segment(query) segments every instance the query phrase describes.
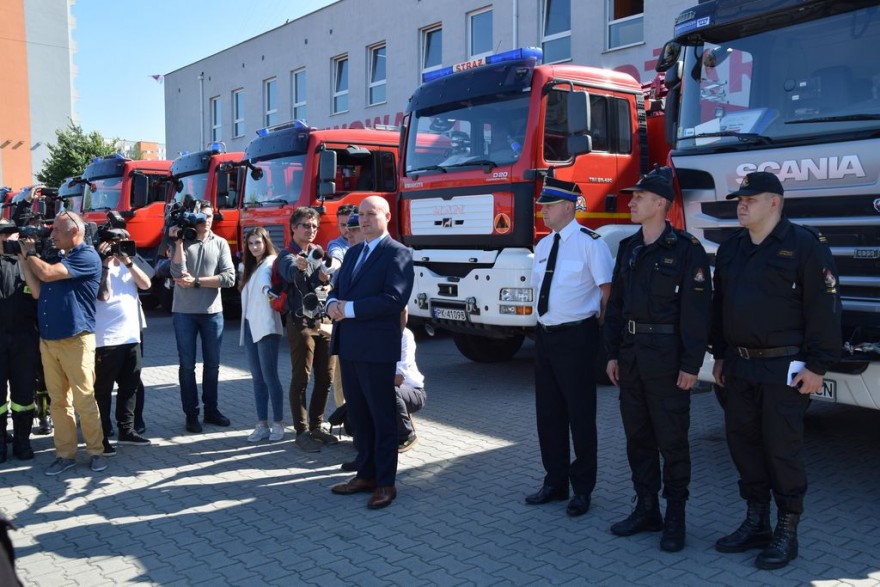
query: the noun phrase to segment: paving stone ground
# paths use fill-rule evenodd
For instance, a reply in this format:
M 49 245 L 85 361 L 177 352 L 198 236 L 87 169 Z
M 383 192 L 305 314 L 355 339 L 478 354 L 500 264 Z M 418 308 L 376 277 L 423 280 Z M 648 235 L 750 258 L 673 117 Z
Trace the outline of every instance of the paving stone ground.
M 106 472 L 91 474 L 82 453 L 80 466 L 52 479 L 42 473 L 54 457 L 51 437 L 35 437 L 36 460 L 23 464 L 13 459 L 0 466 L 0 510 L 20 528 L 13 535 L 20 576 L 27 586 L 177 585 L 651 585 L 880 585 L 880 412 L 814 403 L 807 417 L 806 455 L 810 487 L 800 534 L 800 558 L 786 569 L 770 573 L 753 567 L 754 553 L 722 555 L 713 550 L 714 540 L 737 527 L 744 513 L 724 440 L 720 409 L 711 392 L 693 396 L 691 433 L 693 473 L 688 511 L 688 545 L 682 553 L 668 554 L 658 550 L 659 533 L 618 539 L 607 528 L 630 512 L 632 494 L 615 389 L 599 388 L 599 477 L 590 514 L 574 520 L 564 515 L 565 501 L 537 507 L 523 504 L 524 495 L 537 489 L 543 476 L 535 431 L 533 388 L 533 346 L 528 342 L 513 361 L 495 365 L 473 364 L 460 356 L 448 336 L 419 340 L 418 361 L 427 378 L 428 404 L 416 418 L 419 443 L 399 460 L 398 499 L 387 509 L 371 512 L 364 507 L 367 495 L 335 496 L 328 489 L 349 477 L 338 466 L 356 454 L 349 439 L 313 455 L 298 451 L 289 432 L 281 443 L 246 443 L 256 418 L 244 352 L 238 345 L 238 321 L 227 320 L 222 354 L 220 408 L 233 421 L 230 429 L 206 426 L 204 435 L 185 434 L 177 384 L 177 359 L 170 317 L 151 313 L 146 338 L 147 434 L 155 443 L 149 447 L 121 446 Z M 286 345 L 281 352 L 282 384 L 290 382 Z

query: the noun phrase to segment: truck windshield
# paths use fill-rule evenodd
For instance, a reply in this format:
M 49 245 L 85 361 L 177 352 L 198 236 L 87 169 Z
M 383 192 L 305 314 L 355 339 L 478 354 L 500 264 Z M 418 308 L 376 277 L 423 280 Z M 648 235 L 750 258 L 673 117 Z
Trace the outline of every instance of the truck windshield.
M 684 48 L 683 90 L 677 148 L 682 150 L 723 148 L 727 149 L 779 143 L 803 143 L 851 140 L 876 134 L 880 126 L 880 61 L 873 57 L 880 40 L 880 11 L 873 7 L 811 21 L 736 39 L 715 38 L 710 30 L 704 34 L 714 42 Z
M 208 181 L 208 175 L 206 171 L 205 173 L 198 173 L 178 178 L 183 186 L 182 190 L 174 193 L 174 200 L 179 203 L 183 202 L 184 198 L 188 195 L 192 196 L 195 200 L 207 199 L 206 192 L 205 194 Z
M 248 172 L 246 178 L 244 206 L 258 206 L 278 204 L 282 205 L 297 202 L 299 199 L 303 184 L 306 154 L 300 154 L 259 161 L 254 166 L 260 171 L 256 173 L 262 176 L 258 179 L 253 179 L 254 172 Z
M 462 167 L 470 165 L 493 166 L 511 165 L 520 158 L 525 140 L 529 101 L 529 96 L 520 95 L 501 102 L 496 101 L 474 104 L 467 102 L 456 102 L 447 108 L 433 108 L 427 112 L 415 112 L 412 117 L 406 145 L 405 170 L 407 174 L 428 171 L 444 172 L 451 167 Z
M 84 211 L 108 211 L 117 209 L 120 198 L 120 194 L 123 181 L 122 177 L 111 177 L 90 182 L 94 189 L 91 187 L 85 190 L 84 199 Z
M 69 187 L 65 184 L 59 188 L 59 196 L 61 199 L 61 211 L 81 212 L 82 210 L 84 195 L 83 195 L 85 186 L 81 183 L 78 183 L 73 186 Z

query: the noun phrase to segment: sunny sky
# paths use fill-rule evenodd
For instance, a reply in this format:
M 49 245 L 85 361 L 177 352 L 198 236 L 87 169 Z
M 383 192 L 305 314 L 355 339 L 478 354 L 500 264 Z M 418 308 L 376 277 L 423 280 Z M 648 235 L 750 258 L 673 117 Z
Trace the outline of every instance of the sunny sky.
M 164 89 L 151 75 L 165 74 L 267 31 L 334 2 L 336 0 L 255 0 L 251 2 L 224 0 L 77 0 L 71 11 L 76 23 L 73 33 L 75 47 L 74 62 L 77 72 L 74 79 L 75 99 L 74 109 L 85 132 L 97 130 L 107 138 L 165 142 Z

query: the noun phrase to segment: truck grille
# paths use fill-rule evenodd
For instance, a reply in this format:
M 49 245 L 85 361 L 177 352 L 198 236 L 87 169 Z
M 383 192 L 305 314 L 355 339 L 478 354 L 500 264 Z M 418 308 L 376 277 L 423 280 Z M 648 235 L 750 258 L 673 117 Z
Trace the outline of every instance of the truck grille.
M 268 233 L 274 246 L 279 252 L 287 246 L 287 244 L 284 240 L 284 225 L 267 225 L 263 227 Z M 246 234 L 253 226 L 244 226 L 242 229 L 242 235 Z M 243 240 L 241 244 L 245 244 Z

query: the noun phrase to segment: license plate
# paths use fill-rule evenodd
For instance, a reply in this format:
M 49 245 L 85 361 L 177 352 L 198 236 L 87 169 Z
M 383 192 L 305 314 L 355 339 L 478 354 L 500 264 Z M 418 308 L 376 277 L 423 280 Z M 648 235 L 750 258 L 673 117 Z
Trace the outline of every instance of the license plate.
M 467 315 L 465 310 L 452 308 L 434 307 L 433 310 L 434 319 L 443 319 L 457 321 L 467 321 Z
M 822 390 L 812 395 L 817 399 L 824 401 L 829 401 L 833 402 L 836 401 L 836 392 L 837 384 L 835 380 L 823 379 L 823 385 Z

